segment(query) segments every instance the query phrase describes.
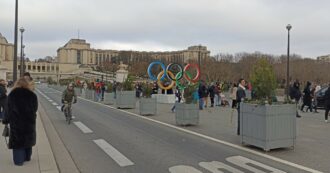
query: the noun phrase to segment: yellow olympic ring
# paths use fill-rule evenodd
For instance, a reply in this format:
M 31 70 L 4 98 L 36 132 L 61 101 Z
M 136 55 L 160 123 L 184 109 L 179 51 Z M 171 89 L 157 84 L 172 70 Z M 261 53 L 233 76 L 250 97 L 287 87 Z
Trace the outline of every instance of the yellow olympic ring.
M 164 71 L 163 71 L 159 73 L 157 77 L 157 83 L 160 88 L 166 90 L 172 89 L 175 84 L 175 80 L 174 82 L 173 79 L 170 85 L 166 87 L 162 84 L 161 79 L 162 75 L 163 77 Z M 174 74 L 170 71 L 167 71 L 168 74 L 173 78 L 175 78 Z

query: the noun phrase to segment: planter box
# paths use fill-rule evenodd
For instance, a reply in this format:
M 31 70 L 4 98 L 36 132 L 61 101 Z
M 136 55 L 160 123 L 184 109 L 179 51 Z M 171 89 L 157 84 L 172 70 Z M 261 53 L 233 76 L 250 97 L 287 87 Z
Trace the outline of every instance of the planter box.
M 114 94 L 115 93 L 106 93 L 105 91 L 104 96 L 104 98 L 103 103 L 108 105 L 113 104 L 115 103 Z
M 173 94 L 165 95 L 167 94 L 152 94 L 152 98 L 156 98 L 158 104 L 159 103 L 173 103 L 174 105 L 175 101 L 175 95 Z
M 176 123 L 178 125 L 185 125 L 183 126 L 190 125 L 198 125 L 199 123 L 199 110 L 196 104 L 190 104 L 180 103 L 176 103 L 175 113 Z
M 156 98 L 141 98 L 139 101 L 139 107 L 140 115 L 156 115 L 157 111 L 157 103 Z
M 247 144 L 262 148 L 266 151 L 277 148 L 294 147 L 296 136 L 296 109 L 295 105 L 291 104 L 275 105 L 258 105 L 243 103 L 241 105 L 240 125 L 241 133 L 241 141 L 243 144 Z
M 119 108 L 132 108 L 132 109 L 136 107 L 136 102 L 135 91 L 117 91 L 116 103 L 116 107 Z

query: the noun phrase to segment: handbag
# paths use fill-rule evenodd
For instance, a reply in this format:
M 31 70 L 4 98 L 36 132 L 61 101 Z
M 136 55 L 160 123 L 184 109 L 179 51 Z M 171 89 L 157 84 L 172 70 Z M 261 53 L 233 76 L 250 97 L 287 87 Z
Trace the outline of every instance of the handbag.
M 8 125 L 5 125 L 4 129 L 3 130 L 2 136 L 7 137 L 9 137 L 10 133 L 10 130 Z
M 8 125 L 5 125 L 4 129 L 3 130 L 2 136 L 6 137 L 5 138 L 6 144 L 9 149 L 8 140 L 7 142 L 7 137 L 9 137 L 10 133 L 10 129 Z

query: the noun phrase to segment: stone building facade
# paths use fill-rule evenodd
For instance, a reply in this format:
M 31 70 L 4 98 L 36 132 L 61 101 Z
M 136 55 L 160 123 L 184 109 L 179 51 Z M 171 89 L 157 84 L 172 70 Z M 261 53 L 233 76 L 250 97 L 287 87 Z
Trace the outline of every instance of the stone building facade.
M 57 54 L 58 62 L 62 64 L 73 64 L 90 65 L 92 66 L 97 65 L 101 65 L 107 62 L 119 64 L 120 60 L 125 64 L 131 64 L 138 63 L 142 61 L 148 61 L 158 60 L 166 62 L 186 63 L 190 60 L 198 61 L 198 56 L 202 60 L 210 57 L 210 53 L 205 46 L 192 46 L 185 50 L 174 51 L 160 52 L 133 51 L 119 50 L 115 50 L 97 49 L 91 48 L 90 44 L 85 41 L 87 40 L 79 39 L 72 39 L 62 47 L 57 50 Z
M 325 62 L 329 62 L 330 64 L 330 54 L 328 55 L 326 55 L 317 57 L 317 60 L 320 61 Z
M 159 52 L 135 51 L 103 49 L 97 49 L 91 48 L 91 44 L 82 39 L 72 39 L 57 50 L 57 56 L 54 61 L 37 62 L 35 61 L 25 62 L 25 71 L 29 72 L 34 76 L 42 78 L 51 77 L 58 80 L 60 78 L 64 76 L 81 75 L 86 72 L 90 72 L 94 67 L 109 63 L 119 64 L 121 61 L 125 64 L 130 65 L 141 62 L 150 62 L 155 60 L 159 60 L 167 63 L 174 62 L 183 64 L 188 62 L 190 60 L 197 61 L 200 56 L 201 61 L 206 58 L 209 58 L 210 53 L 205 46 L 191 46 L 184 50 L 175 51 Z M 7 79 L 12 79 L 13 68 L 14 46 L 13 44 L 8 42 L 6 38 L 0 34 L 0 70 L 5 71 L 5 75 Z M 17 73 L 20 74 L 20 58 L 18 57 Z

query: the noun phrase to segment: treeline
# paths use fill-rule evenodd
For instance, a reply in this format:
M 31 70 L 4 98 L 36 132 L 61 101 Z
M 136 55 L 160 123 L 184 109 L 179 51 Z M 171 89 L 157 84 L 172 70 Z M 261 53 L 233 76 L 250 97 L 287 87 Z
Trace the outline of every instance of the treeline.
M 236 82 L 241 78 L 249 80 L 253 65 L 255 65 L 258 59 L 263 58 L 267 59 L 274 69 L 277 82 L 279 87 L 284 87 L 286 83 L 287 63 L 287 55 L 277 55 L 267 54 L 259 52 L 253 53 L 220 54 L 206 59 L 202 59 L 200 68 L 201 70 L 201 79 L 210 82 L 220 81 L 229 83 Z M 330 63 L 308 58 L 304 58 L 296 54 L 292 54 L 290 57 L 290 81 L 297 80 L 304 84 L 307 81 L 317 82 L 321 84 L 330 83 Z M 131 75 L 148 78 L 147 69 L 150 62 L 142 61 L 130 65 L 128 69 Z M 119 68 L 116 65 L 104 63 L 100 68 L 104 71 L 115 71 Z M 164 62 L 165 64 L 174 63 L 176 62 Z M 190 61 L 190 63 L 199 63 L 196 61 Z

